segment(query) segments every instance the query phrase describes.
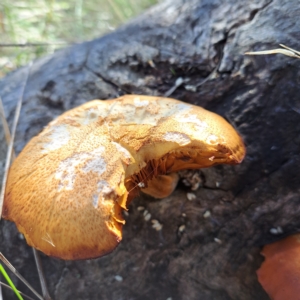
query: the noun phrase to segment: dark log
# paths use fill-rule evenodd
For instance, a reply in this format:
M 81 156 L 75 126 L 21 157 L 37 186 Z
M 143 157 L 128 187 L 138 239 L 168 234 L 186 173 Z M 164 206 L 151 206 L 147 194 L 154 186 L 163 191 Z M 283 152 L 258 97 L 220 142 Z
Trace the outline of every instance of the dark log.
M 203 106 L 222 115 L 230 121 L 242 135 L 247 146 L 247 156 L 240 166 L 222 166 L 200 170 L 204 185 L 196 191 L 197 200 L 187 201 L 186 193 L 190 190 L 181 184 L 169 198 L 159 201 L 143 195 L 130 204 L 122 243 L 113 253 L 95 260 L 67 262 L 43 256 L 42 259 L 50 291 L 54 299 L 144 299 L 180 300 L 269 299 L 259 283 L 255 272 L 263 260 L 259 250 L 264 245 L 300 230 L 300 195 L 299 151 L 300 143 L 300 61 L 283 55 L 246 57 L 243 52 L 277 48 L 280 42 L 300 51 L 300 8 L 296 0 L 171 0 L 162 3 L 113 33 L 93 41 L 77 45 L 57 52 L 34 63 L 31 69 L 15 143 L 17 152 L 54 117 L 69 109 L 92 99 L 105 99 L 128 93 L 163 95 L 174 86 L 177 79 L 182 77 L 183 83 L 172 92 L 172 97 Z M 18 233 L 13 223 L 2 221 L 0 249 L 18 270 L 36 289 L 40 290 L 32 252 Z M 27 71 L 25 67 L 12 73 L 0 81 L 0 92 L 8 118 L 11 123 L 18 97 Z M 160 232 L 153 229 L 150 222 L 145 221 L 139 206 L 145 207 L 164 227 Z M 273 234 L 269 230 L 281 227 L 284 233 Z M 19 289 L 30 293 L 19 281 L 15 280 Z M 202 215 L 207 211 L 212 215 L 206 218 Z

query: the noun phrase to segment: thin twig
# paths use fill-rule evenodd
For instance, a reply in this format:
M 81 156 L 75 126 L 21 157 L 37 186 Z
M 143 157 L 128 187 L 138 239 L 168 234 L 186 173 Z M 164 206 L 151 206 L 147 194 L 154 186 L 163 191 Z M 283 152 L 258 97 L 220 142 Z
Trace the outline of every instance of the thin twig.
M 32 47 L 49 46 L 63 46 L 68 45 L 68 43 L 62 42 L 61 43 L 57 42 L 55 43 L 25 43 L 7 44 L 0 44 L 0 47 Z
M 51 300 L 51 297 L 48 290 L 44 274 L 42 267 L 42 265 L 39 253 L 38 252 L 35 248 L 32 248 L 38 272 L 41 286 L 42 290 L 43 298 L 45 300 Z
M 10 263 L 4 256 L 0 251 L 0 258 L 3 262 L 13 273 L 16 276 L 34 293 L 38 299 L 43 300 L 44 300 L 42 296 L 35 291 L 35 290 L 26 280 Z
M 282 54 L 291 57 L 300 59 L 300 52 L 291 48 L 288 47 L 282 44 L 279 45 L 283 48 L 285 49 L 280 49 L 282 48 L 268 50 L 251 52 L 246 52 L 245 55 L 261 55 L 278 54 Z
M 32 63 L 30 63 L 27 71 L 26 78 L 22 87 L 20 96 L 16 107 L 14 119 L 11 134 L 11 139 L 9 144 L 8 147 L 5 166 L 2 184 L 1 194 L 0 195 L 0 219 L 1 221 L 3 205 L 4 198 L 7 179 L 9 169 L 12 155 L 13 151 L 13 147 L 16 131 L 17 126 L 19 118 L 22 105 L 23 98 L 30 72 Z
M 18 290 L 18 291 L 23 297 L 28 299 L 31 300 L 36 300 L 34 299 L 29 296 Z M 13 290 L 10 286 L 0 281 L 0 286 L 2 286 L 8 289 Z M 1 297 L 0 299 L 2 299 Z

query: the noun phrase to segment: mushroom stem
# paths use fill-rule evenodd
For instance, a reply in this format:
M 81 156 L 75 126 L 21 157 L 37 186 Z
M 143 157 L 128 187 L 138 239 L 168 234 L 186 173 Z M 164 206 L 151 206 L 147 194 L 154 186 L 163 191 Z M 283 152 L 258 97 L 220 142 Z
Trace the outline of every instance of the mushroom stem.
M 141 191 L 154 197 L 155 198 L 159 198 L 159 199 L 168 197 L 175 189 L 177 185 L 179 178 L 178 174 L 176 173 L 170 173 L 172 174 L 164 175 L 159 175 L 155 177 L 151 180 L 147 182 L 147 187 L 145 188 L 141 188 Z

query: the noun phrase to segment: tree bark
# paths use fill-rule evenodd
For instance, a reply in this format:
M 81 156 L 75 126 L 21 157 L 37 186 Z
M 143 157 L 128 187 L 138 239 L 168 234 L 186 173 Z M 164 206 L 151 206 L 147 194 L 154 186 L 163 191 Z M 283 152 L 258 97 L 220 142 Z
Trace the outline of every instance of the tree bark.
M 114 98 L 125 93 L 164 95 L 182 79 L 183 83 L 173 90 L 172 97 L 207 108 L 224 116 L 242 135 L 247 147 L 247 156 L 240 166 L 221 166 L 201 170 L 202 186 L 195 193 L 197 198 L 190 202 L 185 195 L 190 189 L 181 184 L 170 197 L 158 201 L 142 194 L 130 206 L 123 232 L 123 241 L 113 253 L 95 260 L 69 262 L 41 256 L 51 295 L 56 299 L 140 299 L 177 300 L 269 299 L 257 280 L 256 271 L 263 260 L 260 251 L 262 246 L 298 231 L 300 227 L 300 176 L 299 172 L 300 112 L 299 60 L 283 56 L 244 56 L 244 52 L 277 48 L 279 42 L 299 50 L 300 9 L 297 0 L 170 0 L 160 4 L 113 33 L 92 41 L 70 47 L 37 61 L 32 65 L 24 96 L 22 111 L 16 137 L 15 148 L 17 152 L 52 119 L 64 111 L 90 100 Z M 2 220 L 0 249 L 16 268 L 36 289 L 40 290 L 32 252 L 13 224 Z M 15 107 L 28 67 L 23 67 L 0 80 L 0 92 L 8 119 L 12 122 Z M 161 231 L 153 230 L 151 221 L 145 222 L 140 205 L 164 226 Z M 31 294 L 18 280 L 13 277 L 19 289 Z

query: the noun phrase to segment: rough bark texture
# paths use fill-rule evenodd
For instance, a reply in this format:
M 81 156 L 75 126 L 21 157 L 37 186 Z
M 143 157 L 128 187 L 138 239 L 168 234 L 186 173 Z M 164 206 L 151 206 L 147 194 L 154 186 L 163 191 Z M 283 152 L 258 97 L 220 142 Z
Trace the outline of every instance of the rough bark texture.
M 203 186 L 196 191 L 196 200 L 188 201 L 186 195 L 189 190 L 181 184 L 169 198 L 158 201 L 146 196 L 139 197 L 130 206 L 120 246 L 111 254 L 95 260 L 67 262 L 42 256 L 43 266 L 53 299 L 134 299 L 181 300 L 216 299 L 269 299 L 257 281 L 256 271 L 263 259 L 259 253 L 262 246 L 299 230 L 300 226 L 299 168 L 300 124 L 300 85 L 300 60 L 278 55 L 274 56 L 244 57 L 243 52 L 276 48 L 280 42 L 299 50 L 300 9 L 297 0 L 189 0 L 170 0 L 161 4 L 110 35 L 60 51 L 33 64 L 24 97 L 24 102 L 16 139 L 16 150 L 20 151 L 26 142 L 51 120 L 64 111 L 92 99 L 108 99 L 126 93 L 162 95 L 171 88 L 180 76 L 185 80 L 173 93 L 172 97 L 203 106 L 226 117 L 242 135 L 247 146 L 247 157 L 240 166 L 221 166 L 201 171 Z M 32 252 L 15 228 L 13 223 L 1 221 L 1 250 L 19 271 L 36 289 L 40 289 Z M 0 81 L 0 92 L 10 123 L 27 69 L 23 67 Z M 164 225 L 159 233 L 144 218 L 139 206 L 145 207 L 154 218 Z M 270 228 L 283 228 L 283 234 L 271 235 Z M 30 293 L 19 281 L 15 280 L 19 289 Z M 203 214 L 209 210 L 212 215 L 204 219 Z M 13 295 L 6 291 L 8 300 Z

